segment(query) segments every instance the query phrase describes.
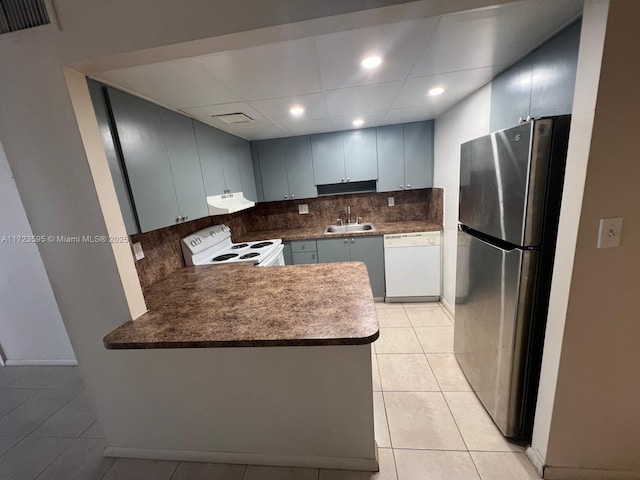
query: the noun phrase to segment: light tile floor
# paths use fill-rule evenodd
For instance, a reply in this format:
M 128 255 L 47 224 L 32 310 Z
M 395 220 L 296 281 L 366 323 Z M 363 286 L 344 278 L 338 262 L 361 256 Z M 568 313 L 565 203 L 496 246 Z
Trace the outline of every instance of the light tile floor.
M 376 304 L 381 328 L 380 338 L 373 346 L 373 381 L 376 437 L 379 447 L 380 472 L 375 474 L 334 470 L 327 470 L 105 458 L 103 434 L 93 412 L 78 369 L 73 367 L 0 367 L 0 480 L 122 480 L 129 479 L 176 480 L 372 480 L 535 480 L 539 478 L 520 447 L 507 442 L 498 431 L 471 390 L 452 353 L 453 321 L 439 304 Z

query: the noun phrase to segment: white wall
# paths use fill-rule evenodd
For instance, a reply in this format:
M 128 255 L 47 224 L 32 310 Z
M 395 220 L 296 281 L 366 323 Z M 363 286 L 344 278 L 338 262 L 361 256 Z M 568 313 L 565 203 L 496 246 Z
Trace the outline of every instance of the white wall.
M 460 157 L 460 145 L 469 140 L 489 133 L 489 129 L 491 94 L 491 84 L 488 84 L 471 95 L 436 119 L 435 126 L 434 155 L 435 160 L 434 169 L 434 186 L 444 187 L 444 212 L 442 301 L 451 312 L 455 306 L 456 274 L 457 234 L 459 185 Z
M 18 236 L 32 237 L 32 233 L 2 146 L 0 143 L 0 236 L 0 318 L 0 344 L 7 364 L 75 364 L 75 357 L 37 247 L 34 243 L 13 243 L 9 237 Z

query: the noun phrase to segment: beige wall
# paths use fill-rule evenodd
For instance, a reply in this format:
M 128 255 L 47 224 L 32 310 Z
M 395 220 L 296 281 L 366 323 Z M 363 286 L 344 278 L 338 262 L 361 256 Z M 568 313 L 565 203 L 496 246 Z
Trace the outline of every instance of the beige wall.
M 636 248 L 640 245 L 640 206 L 639 195 L 640 163 L 637 158 L 638 131 L 640 127 L 640 65 L 637 61 L 640 50 L 640 38 L 637 34 L 637 20 L 640 16 L 640 2 L 625 0 L 611 0 L 607 17 L 607 2 L 588 0 L 586 4 L 574 110 L 574 126 L 568 155 L 569 168 L 561 221 L 560 238 L 554 280 L 545 352 L 545 362 L 533 444 L 547 466 L 544 478 L 640 478 L 640 381 L 637 352 L 640 344 L 640 256 Z M 621 246 L 613 249 L 596 249 L 599 218 L 624 216 L 624 223 Z M 604 50 L 599 76 L 599 53 L 602 49 L 603 26 L 605 21 Z M 550 387 L 555 381 L 555 393 Z

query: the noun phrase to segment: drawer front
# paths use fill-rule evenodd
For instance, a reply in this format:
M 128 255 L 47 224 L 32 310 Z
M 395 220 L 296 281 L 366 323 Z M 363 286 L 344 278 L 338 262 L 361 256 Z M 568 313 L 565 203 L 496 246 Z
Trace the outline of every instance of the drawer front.
M 300 252 L 298 253 L 307 252 L 316 252 L 317 250 L 316 244 L 316 240 L 296 240 L 291 242 L 291 246 L 292 252 Z
M 293 265 L 303 264 L 318 263 L 317 256 L 317 252 L 293 252 L 292 255 Z

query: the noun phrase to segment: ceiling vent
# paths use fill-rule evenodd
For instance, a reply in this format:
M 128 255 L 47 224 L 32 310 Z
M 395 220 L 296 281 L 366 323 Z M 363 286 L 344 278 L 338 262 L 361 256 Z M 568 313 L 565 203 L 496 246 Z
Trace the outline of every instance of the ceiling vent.
M 0 0 L 0 35 L 9 34 L 38 27 L 53 28 L 57 29 L 55 14 L 53 9 L 52 0 Z
M 243 113 L 230 113 L 232 114 L 212 115 L 212 118 L 220 120 L 225 123 L 229 125 L 251 124 L 256 122 L 253 119 Z

